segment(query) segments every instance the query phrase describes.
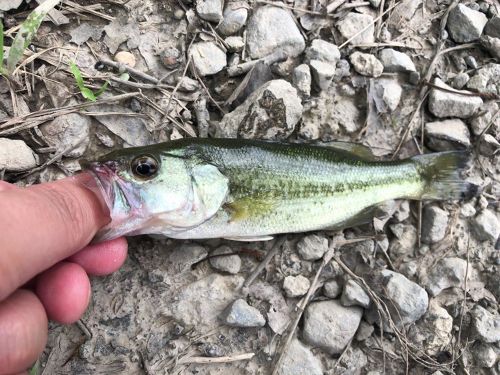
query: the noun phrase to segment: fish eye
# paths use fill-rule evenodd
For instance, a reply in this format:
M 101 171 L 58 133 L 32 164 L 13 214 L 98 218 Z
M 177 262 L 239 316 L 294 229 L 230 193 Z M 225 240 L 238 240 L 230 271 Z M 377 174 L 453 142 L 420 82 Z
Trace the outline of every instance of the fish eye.
M 131 165 L 131 169 L 133 174 L 137 177 L 144 179 L 148 179 L 153 177 L 157 174 L 159 165 L 158 161 L 154 158 L 148 155 L 144 155 L 136 158 L 132 160 Z

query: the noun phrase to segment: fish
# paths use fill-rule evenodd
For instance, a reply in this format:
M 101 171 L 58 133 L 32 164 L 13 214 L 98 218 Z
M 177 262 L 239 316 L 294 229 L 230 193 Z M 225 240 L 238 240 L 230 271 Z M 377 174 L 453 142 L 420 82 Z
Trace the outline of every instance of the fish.
M 477 195 L 478 186 L 464 180 L 462 175 L 469 162 L 469 153 L 465 151 L 450 151 L 419 155 L 402 160 L 386 161 L 377 158 L 363 145 L 341 142 L 322 144 L 291 143 L 238 139 L 187 138 L 153 145 L 116 150 L 89 164 L 86 172 L 92 174 L 110 212 L 111 222 L 95 236 L 98 241 L 143 234 L 158 235 L 179 239 L 198 239 L 223 238 L 241 241 L 269 240 L 278 234 L 342 229 L 362 224 L 373 218 L 374 210 L 386 201 L 396 199 L 430 200 L 466 199 Z

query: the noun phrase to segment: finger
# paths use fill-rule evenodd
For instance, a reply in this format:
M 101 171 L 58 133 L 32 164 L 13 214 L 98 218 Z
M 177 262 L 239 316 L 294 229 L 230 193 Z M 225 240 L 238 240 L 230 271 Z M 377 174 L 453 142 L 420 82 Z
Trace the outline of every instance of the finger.
M 15 187 L 17 186 L 8 183 L 4 181 L 0 181 L 0 192 L 8 190 L 12 190 L 18 187 Z
M 128 245 L 124 237 L 88 246 L 69 258 L 68 260 L 76 263 L 83 267 L 88 274 L 100 276 L 109 274 L 119 269 L 125 261 L 127 254 Z
M 72 323 L 78 320 L 85 311 L 88 305 L 90 297 L 90 282 L 84 269 L 80 266 L 74 263 L 66 262 L 61 262 L 43 273 L 37 278 L 35 290 L 47 313 L 49 319 L 57 321 L 61 323 Z
M 0 374 L 9 374 L 21 372 L 27 369 L 31 364 L 35 362 L 43 350 L 45 346 L 47 338 L 47 328 L 48 324 L 45 311 L 41 303 L 34 293 L 26 290 L 17 290 L 0 304 Z
M 85 186 L 94 181 L 91 176 L 83 174 L 78 177 L 61 180 L 56 182 L 38 185 L 23 189 L 8 189 L 0 192 L 0 227 L 2 231 L 0 238 L 0 293 L 1 301 L 18 287 L 41 271 L 68 257 L 88 244 L 99 228 L 109 222 L 109 215 L 99 199 L 92 191 Z

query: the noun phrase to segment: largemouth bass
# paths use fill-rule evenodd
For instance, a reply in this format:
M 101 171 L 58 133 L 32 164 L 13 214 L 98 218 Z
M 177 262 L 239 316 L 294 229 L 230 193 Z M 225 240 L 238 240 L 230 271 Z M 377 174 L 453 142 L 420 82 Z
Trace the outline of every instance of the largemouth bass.
M 181 239 L 226 238 L 238 240 L 264 240 L 275 234 L 342 228 L 363 223 L 377 205 L 390 199 L 458 199 L 473 196 L 477 190 L 477 186 L 464 181 L 460 175 L 468 159 L 467 153 L 459 151 L 428 154 L 398 161 L 377 161 L 364 146 L 339 142 L 329 146 L 290 144 L 238 139 L 203 139 L 189 138 L 144 147 L 130 148 L 112 152 L 91 165 L 89 169 L 94 175 L 109 208 L 112 221 L 97 235 L 100 240 L 111 239 L 123 235 L 158 234 Z

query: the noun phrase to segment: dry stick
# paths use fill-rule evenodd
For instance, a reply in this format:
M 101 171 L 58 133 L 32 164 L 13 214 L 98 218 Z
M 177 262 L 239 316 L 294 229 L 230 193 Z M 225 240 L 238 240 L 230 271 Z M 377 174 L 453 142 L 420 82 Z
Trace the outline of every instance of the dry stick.
M 222 363 L 227 363 L 239 361 L 252 359 L 255 355 L 255 353 L 245 353 L 231 356 L 215 357 L 190 357 L 186 358 L 186 357 L 180 359 L 176 364 L 190 364 L 194 363 L 199 364 Z
M 326 6 L 326 11 L 328 14 L 333 12 L 347 1 L 348 0 L 335 0 Z
M 104 19 L 110 21 L 114 21 L 115 17 L 110 16 L 96 11 L 87 7 L 82 6 L 69 0 L 64 0 L 63 3 L 68 6 L 72 7 L 81 11 L 86 12 Z
M 293 10 L 294 11 L 301 12 L 318 16 L 328 17 L 330 16 L 326 14 L 321 12 L 308 10 L 309 9 L 299 8 L 295 7 L 286 5 L 282 3 L 264 0 L 257 0 L 256 3 L 263 4 L 273 5 L 273 6 L 285 9 Z
M 286 60 L 288 56 L 286 52 L 281 50 L 278 50 L 260 59 L 250 61 L 233 66 L 228 68 L 227 71 L 229 77 L 233 77 L 241 75 L 248 72 L 258 63 L 262 61 L 268 65 L 272 65 L 272 64 Z
M 243 288 L 249 287 L 271 260 L 277 253 L 280 250 L 286 239 L 285 235 L 277 240 L 272 249 L 268 252 L 263 260 L 247 278 L 244 283 Z
M 102 59 L 99 61 L 106 65 L 114 68 L 119 70 L 123 69 L 125 70 L 132 75 L 157 85 L 161 82 L 156 78 L 143 72 L 124 64 L 120 64 L 110 60 L 106 59 Z
M 494 93 L 474 92 L 463 90 L 457 90 L 440 86 L 426 81 L 422 82 L 424 84 L 435 89 L 459 95 L 466 96 L 477 97 L 481 97 L 489 100 L 500 99 L 500 96 Z
M 466 301 L 467 297 L 468 275 L 469 271 L 470 253 L 470 232 L 469 235 L 467 243 L 467 257 L 466 270 L 464 280 L 464 292 L 463 299 L 461 304 L 461 308 L 459 328 L 458 336 L 457 340 L 457 344 L 459 347 L 461 340 L 461 336 L 463 325 L 463 320 L 465 313 Z M 453 350 L 452 363 L 456 362 L 455 361 L 455 350 Z

